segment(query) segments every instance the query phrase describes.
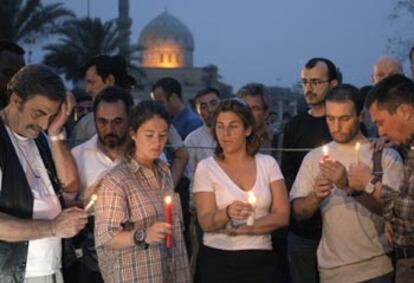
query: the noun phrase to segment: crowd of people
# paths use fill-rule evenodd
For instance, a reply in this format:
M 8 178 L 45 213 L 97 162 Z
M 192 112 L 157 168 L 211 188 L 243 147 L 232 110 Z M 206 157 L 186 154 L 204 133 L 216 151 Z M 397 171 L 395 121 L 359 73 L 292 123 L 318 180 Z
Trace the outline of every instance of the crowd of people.
M 75 95 L 65 90 L 63 82 L 53 69 L 41 64 L 24 65 L 24 49 L 12 42 L 0 39 L 0 282 L 54 283 L 89 282 L 176 282 L 217 283 L 222 282 L 343 283 L 362 282 L 371 283 L 412 282 L 414 269 L 414 82 L 403 74 L 401 62 L 391 56 L 382 56 L 373 66 L 372 85 L 360 89 L 343 81 L 341 72 L 330 59 L 319 57 L 311 58 L 300 70 L 301 83 L 308 110 L 292 118 L 279 130 L 267 123 L 271 112 L 268 89 L 260 83 L 249 83 L 239 89 L 234 97 L 226 98 L 215 88 L 201 89 L 194 98 L 193 108 L 184 101 L 181 84 L 172 77 L 161 78 L 153 85 L 148 100 L 135 101 L 130 93 L 135 79 L 127 73 L 127 62 L 121 56 L 97 55 L 82 67 L 89 99 L 81 98 L 82 110 L 77 111 Z M 409 55 L 414 70 L 414 47 Z

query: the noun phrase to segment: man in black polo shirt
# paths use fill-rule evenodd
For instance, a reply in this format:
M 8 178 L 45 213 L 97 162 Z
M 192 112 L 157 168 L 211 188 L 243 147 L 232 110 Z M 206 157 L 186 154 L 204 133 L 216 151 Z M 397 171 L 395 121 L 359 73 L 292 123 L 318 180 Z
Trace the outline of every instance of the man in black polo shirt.
M 309 107 L 309 110 L 294 117 L 285 125 L 283 148 L 311 149 L 322 145 L 332 140 L 329 131 L 325 118 L 325 97 L 328 91 L 338 84 L 338 72 L 335 66 L 330 60 L 323 58 L 313 58 L 306 63 L 301 72 L 301 83 L 303 87 L 305 99 Z M 288 254 L 290 274 L 292 283 L 297 283 L 308 282 L 306 283 L 318 282 L 318 277 L 316 255 L 317 248 L 321 235 L 321 220 L 320 211 L 312 217 L 304 221 L 298 222 L 291 218 L 290 230 L 288 238 Z M 296 151 L 294 152 L 284 152 L 282 156 L 282 169 L 285 179 L 287 187 L 290 190 L 303 159 L 308 151 Z

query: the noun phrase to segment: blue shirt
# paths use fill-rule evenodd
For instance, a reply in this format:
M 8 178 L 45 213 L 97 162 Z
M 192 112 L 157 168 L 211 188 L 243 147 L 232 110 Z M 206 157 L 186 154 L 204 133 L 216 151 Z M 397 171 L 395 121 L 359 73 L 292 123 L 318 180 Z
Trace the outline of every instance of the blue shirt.
M 202 126 L 203 124 L 201 120 L 198 115 L 196 115 L 187 105 L 181 112 L 176 115 L 172 122 L 172 123 L 177 130 L 182 139 L 184 140 L 189 133 Z

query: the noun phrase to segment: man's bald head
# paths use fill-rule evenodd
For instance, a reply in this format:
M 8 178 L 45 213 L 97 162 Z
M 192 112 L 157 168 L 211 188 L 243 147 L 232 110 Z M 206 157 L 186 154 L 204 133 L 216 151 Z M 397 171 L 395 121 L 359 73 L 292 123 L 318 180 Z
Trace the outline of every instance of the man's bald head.
M 372 80 L 374 85 L 381 81 L 383 79 L 392 75 L 397 74 L 403 74 L 403 72 L 402 63 L 397 58 L 390 56 L 386 55 L 379 58 L 374 65 L 373 68 Z

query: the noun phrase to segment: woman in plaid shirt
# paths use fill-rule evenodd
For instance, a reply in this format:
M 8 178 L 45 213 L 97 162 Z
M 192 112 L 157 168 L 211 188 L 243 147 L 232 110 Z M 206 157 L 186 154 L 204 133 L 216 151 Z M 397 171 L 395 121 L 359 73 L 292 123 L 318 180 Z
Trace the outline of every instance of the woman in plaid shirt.
M 129 125 L 131 141 L 124 161 L 105 176 L 99 192 L 95 210 L 95 229 L 96 247 L 100 268 L 105 282 L 151 282 L 155 283 L 180 282 L 191 282 L 188 261 L 182 233 L 182 218 L 179 197 L 173 194 L 173 183 L 168 165 L 158 158 L 162 152 L 167 140 L 169 121 L 168 115 L 160 105 L 151 101 L 143 101 L 131 110 Z M 165 222 L 164 200 L 165 195 L 173 195 L 172 225 Z M 172 248 L 167 248 L 165 244 L 165 237 L 172 233 L 173 243 Z

